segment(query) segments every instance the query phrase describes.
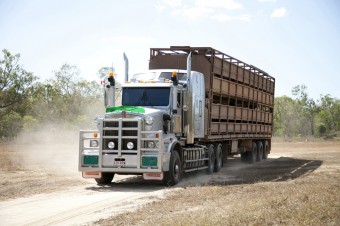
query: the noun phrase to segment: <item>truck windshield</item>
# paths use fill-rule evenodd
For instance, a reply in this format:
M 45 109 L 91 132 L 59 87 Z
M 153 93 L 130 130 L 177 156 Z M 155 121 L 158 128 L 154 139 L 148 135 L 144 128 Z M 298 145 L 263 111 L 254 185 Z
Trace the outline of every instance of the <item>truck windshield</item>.
M 126 87 L 124 89 L 123 87 L 122 100 L 122 105 L 125 106 L 168 106 L 169 104 L 170 87 Z

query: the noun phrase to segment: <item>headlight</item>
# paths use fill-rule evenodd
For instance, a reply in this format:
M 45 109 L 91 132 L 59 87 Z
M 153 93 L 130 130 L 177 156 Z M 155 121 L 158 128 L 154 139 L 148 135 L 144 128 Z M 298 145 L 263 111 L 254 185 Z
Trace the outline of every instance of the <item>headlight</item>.
M 154 148 L 155 147 L 155 143 L 151 141 L 149 142 L 148 143 L 148 148 Z
M 146 124 L 151 125 L 152 125 L 154 121 L 153 117 L 149 116 L 146 116 L 145 119 Z
M 108 145 L 109 150 L 110 149 L 114 149 L 115 147 L 115 143 L 113 142 L 109 142 Z
M 134 148 L 134 144 L 132 142 L 128 142 L 127 144 L 127 148 L 131 150 L 132 149 Z
M 90 147 L 98 147 L 99 145 L 99 144 L 98 140 L 90 140 Z

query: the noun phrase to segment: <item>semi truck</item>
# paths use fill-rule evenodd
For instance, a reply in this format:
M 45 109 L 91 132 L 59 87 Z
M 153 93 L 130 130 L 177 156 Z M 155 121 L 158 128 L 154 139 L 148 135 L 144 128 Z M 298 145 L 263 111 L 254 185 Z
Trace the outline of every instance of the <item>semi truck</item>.
M 104 116 L 96 118 L 97 130 L 81 130 L 79 140 L 79 170 L 84 178 L 94 178 L 98 184 L 108 184 L 112 182 L 115 174 L 142 175 L 143 179 L 159 181 L 169 186 L 176 185 L 181 179 L 183 174 L 194 171 L 204 170 L 209 174 L 220 171 L 230 155 L 241 155 L 241 161 L 252 163 L 266 159 L 270 153 L 273 122 L 275 79 L 266 72 L 252 65 L 243 62 L 211 47 L 170 46 L 170 48 L 150 48 L 149 68 L 147 72 L 135 74 L 129 78 L 128 59 L 124 52 L 125 66 L 125 82 L 121 88 L 121 105 L 115 106 L 116 81 L 112 73 L 106 78 L 104 87 L 106 112 Z

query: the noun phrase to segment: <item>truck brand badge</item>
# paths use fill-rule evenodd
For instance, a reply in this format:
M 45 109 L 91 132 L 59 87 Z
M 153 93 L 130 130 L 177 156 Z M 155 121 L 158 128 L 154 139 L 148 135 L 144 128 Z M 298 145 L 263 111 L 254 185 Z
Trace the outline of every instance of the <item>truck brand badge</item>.
M 126 118 L 126 111 L 122 111 L 122 118 Z

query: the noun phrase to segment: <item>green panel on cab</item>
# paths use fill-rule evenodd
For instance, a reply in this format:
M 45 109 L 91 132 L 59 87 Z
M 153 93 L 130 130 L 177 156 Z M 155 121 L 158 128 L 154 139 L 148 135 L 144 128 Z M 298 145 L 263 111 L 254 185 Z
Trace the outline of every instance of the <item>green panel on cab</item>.
M 143 156 L 142 159 L 142 166 L 157 166 L 157 157 L 155 156 Z
M 98 156 L 92 155 L 84 155 L 83 160 L 84 165 L 98 165 Z

